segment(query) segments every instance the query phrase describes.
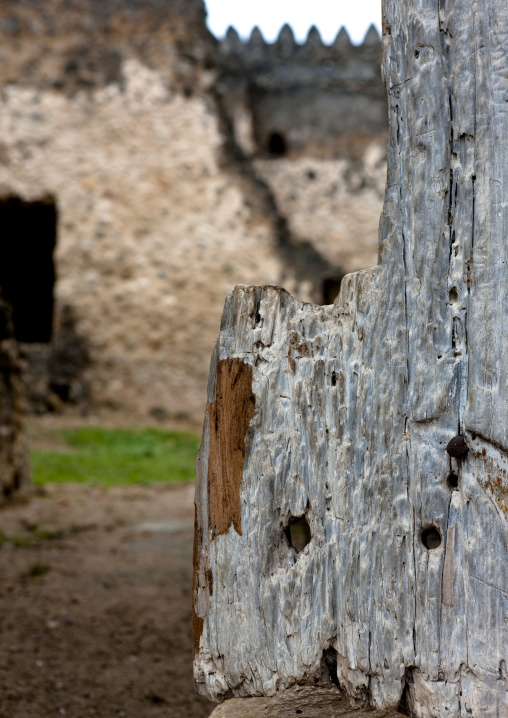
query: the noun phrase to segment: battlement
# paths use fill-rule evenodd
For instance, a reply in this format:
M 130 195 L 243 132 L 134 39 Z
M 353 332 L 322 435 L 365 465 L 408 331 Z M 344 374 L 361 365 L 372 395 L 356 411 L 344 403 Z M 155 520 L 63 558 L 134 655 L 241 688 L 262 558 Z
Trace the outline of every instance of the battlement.
M 317 28 L 312 26 L 304 43 L 297 43 L 290 25 L 285 24 L 274 43 L 267 43 L 259 28 L 254 28 L 249 39 L 243 42 L 234 28 L 229 28 L 224 39 L 218 43 L 217 59 L 222 71 L 218 87 L 226 111 L 235 127 L 236 136 L 243 137 L 240 126 L 246 110 L 251 120 L 254 151 L 276 155 L 309 153 L 326 157 L 338 156 L 342 152 L 341 137 L 374 137 L 387 130 L 387 109 L 381 74 L 382 45 L 378 31 L 371 25 L 361 45 L 353 45 L 345 27 L 340 29 L 333 43 L 325 45 Z
M 223 40 L 219 41 L 220 55 L 224 64 L 236 66 L 243 71 L 278 62 L 286 64 L 305 64 L 311 67 L 321 67 L 325 65 L 324 69 L 332 72 L 335 64 L 343 65 L 351 61 L 359 60 L 379 66 L 381 51 L 381 39 L 375 25 L 370 26 L 361 45 L 357 46 L 353 44 L 345 27 L 341 27 L 333 43 L 329 45 L 324 43 L 316 26 L 311 27 L 304 43 L 298 43 L 289 24 L 284 24 L 274 44 L 267 42 L 258 26 L 253 29 L 249 39 L 244 41 L 239 36 L 235 28 L 230 26 Z

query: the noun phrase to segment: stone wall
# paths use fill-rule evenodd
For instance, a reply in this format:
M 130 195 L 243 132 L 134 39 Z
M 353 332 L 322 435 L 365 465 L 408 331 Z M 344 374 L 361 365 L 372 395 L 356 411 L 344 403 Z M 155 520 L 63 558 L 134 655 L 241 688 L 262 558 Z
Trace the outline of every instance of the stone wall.
M 377 244 L 376 239 L 379 220 L 379 210 L 383 200 L 386 177 L 386 146 L 375 136 L 368 141 L 357 158 L 344 156 L 331 159 L 309 156 L 277 159 L 255 158 L 253 162 L 256 172 L 270 188 L 275 198 L 280 212 L 287 218 L 291 235 L 297 239 L 310 241 L 317 251 L 332 265 L 341 268 L 343 274 L 376 265 L 377 259 Z
M 92 362 L 82 378 L 95 400 L 115 408 L 135 407 L 145 412 L 157 407 L 178 418 L 194 417 L 200 411 L 207 364 L 224 297 L 237 282 L 278 282 L 282 267 L 273 250 L 273 229 L 263 217 L 255 215 L 233 175 L 221 169 L 218 162 L 221 140 L 217 119 L 202 96 L 187 97 L 173 91 L 158 74 L 134 58 L 124 59 L 122 86 L 116 84 L 70 97 L 54 91 L 14 86 L 5 89 L 0 116 L 0 134 L 4 139 L 7 157 L 0 169 L 0 192 L 34 200 L 45 194 L 55 198 L 58 210 L 58 238 L 55 255 L 58 277 L 55 288 L 58 326 L 64 306 L 74 314 L 78 336 L 86 338 Z
M 311 28 L 304 44 L 297 43 L 289 26 L 285 25 L 274 43 L 267 43 L 258 29 L 254 29 L 249 41 L 242 41 L 232 27 L 218 46 L 221 72 L 217 86 L 217 92 L 237 143 L 251 160 L 255 174 L 269 187 L 279 214 L 284 217 L 293 240 L 310 244 L 335 270 L 321 273 L 320 294 L 314 283 L 313 300 L 319 303 L 332 301 L 337 294 L 340 277 L 347 273 L 375 265 L 377 260 L 377 232 L 386 179 L 386 152 L 388 121 L 386 96 L 381 79 L 381 42 L 377 30 L 371 25 L 361 46 L 353 46 L 345 29 L 341 29 L 332 45 L 324 44 L 316 28 Z
M 17 345 L 12 335 L 11 311 L 9 306 L 0 296 L 0 505 L 14 494 L 27 489 L 30 483 L 30 472 L 22 420 L 25 411 L 24 390 L 21 374 L 21 363 Z
M 386 95 L 381 80 L 381 40 L 375 27 L 371 26 L 361 46 L 353 46 L 344 27 L 331 45 L 324 44 L 316 27 L 312 27 L 304 44 L 297 43 L 289 26 L 285 25 L 274 43 L 267 43 L 256 27 L 247 43 L 242 41 L 231 27 L 219 47 L 219 62 L 222 70 L 218 90 L 233 126 L 237 140 L 246 153 L 292 156 L 311 155 L 329 159 L 350 154 L 351 143 L 356 147 L 379 136 L 386 145 L 388 122 Z
M 122 65 L 126 52 L 153 69 L 157 68 L 165 81 L 188 93 L 193 91 L 210 59 L 213 47 L 205 27 L 205 10 L 202 0 L 22 0 L 3 0 L 0 9 L 0 85 L 22 84 L 69 93 L 111 85 L 122 81 Z
M 201 0 L 91 0 L 5 1 L 0 9 L 0 139 L 0 199 L 19 198 L 25 203 L 53 202 L 57 213 L 55 305 L 53 336 L 50 343 L 26 342 L 21 346 L 27 358 L 27 383 L 33 410 L 60 409 L 68 400 L 90 410 L 100 406 L 150 417 L 196 422 L 201 420 L 209 360 L 225 296 L 238 284 L 282 283 L 303 300 L 323 301 L 323 284 L 337 282 L 344 271 L 374 261 L 381 167 L 376 137 L 365 133 L 355 157 L 324 159 L 311 154 L 275 159 L 258 152 L 249 157 L 238 141 L 221 87 L 224 71 L 217 42 L 207 33 Z M 26 287 L 36 306 L 39 299 L 33 287 Z M 347 212 L 338 222 L 332 212 Z

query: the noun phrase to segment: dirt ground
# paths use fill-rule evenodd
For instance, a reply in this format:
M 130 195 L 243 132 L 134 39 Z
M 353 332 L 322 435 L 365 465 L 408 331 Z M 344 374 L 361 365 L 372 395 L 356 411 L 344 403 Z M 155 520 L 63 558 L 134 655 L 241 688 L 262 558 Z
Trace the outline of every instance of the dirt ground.
M 0 556 L 0 718 L 42 718 L 65 715 L 74 718 L 93 716 L 106 718 L 137 717 L 206 718 L 215 706 L 194 693 L 192 672 L 191 601 L 193 512 L 193 486 L 158 485 L 143 487 L 100 488 L 75 485 L 54 486 L 38 492 L 31 500 L 0 509 L 0 531 L 3 535 Z

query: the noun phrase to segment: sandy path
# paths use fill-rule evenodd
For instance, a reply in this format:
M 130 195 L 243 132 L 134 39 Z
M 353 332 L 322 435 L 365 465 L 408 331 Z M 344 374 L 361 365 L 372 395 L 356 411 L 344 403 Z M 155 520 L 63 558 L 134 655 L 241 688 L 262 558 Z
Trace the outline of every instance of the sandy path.
M 191 609 L 193 486 L 156 485 L 151 487 L 127 487 L 108 489 L 67 485 L 51 488 L 29 501 L 0 510 L 0 531 L 11 538 L 0 547 L 0 717 L 5 718 L 41 718 L 65 715 L 79 718 L 87 716 L 149 718 L 162 715 L 174 718 L 205 718 L 214 707 L 194 693 L 192 674 Z

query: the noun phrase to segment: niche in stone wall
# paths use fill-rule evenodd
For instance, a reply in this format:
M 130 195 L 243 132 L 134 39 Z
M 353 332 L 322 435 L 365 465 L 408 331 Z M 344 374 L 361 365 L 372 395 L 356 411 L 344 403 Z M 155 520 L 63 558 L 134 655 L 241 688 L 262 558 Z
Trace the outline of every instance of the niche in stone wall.
M 3 296 L 12 307 L 14 334 L 18 341 L 28 343 L 48 343 L 52 338 L 55 273 L 53 255 L 56 242 L 57 220 L 57 210 L 54 200 L 50 199 L 28 202 L 14 196 L 0 198 L 0 288 Z
M 287 151 L 286 141 L 283 135 L 278 132 L 272 132 L 268 138 L 268 150 L 270 154 L 276 156 L 280 157 L 285 155 Z

